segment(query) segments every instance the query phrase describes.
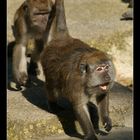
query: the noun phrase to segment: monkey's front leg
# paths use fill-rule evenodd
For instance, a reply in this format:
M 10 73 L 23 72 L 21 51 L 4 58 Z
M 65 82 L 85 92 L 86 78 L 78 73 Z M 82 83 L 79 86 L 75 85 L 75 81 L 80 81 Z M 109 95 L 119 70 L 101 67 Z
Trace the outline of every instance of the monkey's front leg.
M 112 122 L 109 116 L 109 95 L 107 92 L 104 96 L 104 93 L 103 95 L 99 95 L 96 97 L 97 103 L 99 107 L 99 111 L 101 119 L 102 122 L 106 131 L 110 131 L 112 128 Z
M 85 134 L 84 140 L 98 140 L 98 138 L 96 136 L 95 131 L 93 127 L 92 123 L 90 119 L 90 117 L 86 103 L 85 105 L 81 104 L 76 106 L 75 105 L 74 109 L 77 119 L 79 122 Z
M 21 43 L 17 43 L 19 44 L 16 44 L 13 52 L 13 74 L 15 82 L 20 85 L 25 85 L 27 81 L 28 77 L 27 71 L 27 67 L 26 52 L 26 46 Z

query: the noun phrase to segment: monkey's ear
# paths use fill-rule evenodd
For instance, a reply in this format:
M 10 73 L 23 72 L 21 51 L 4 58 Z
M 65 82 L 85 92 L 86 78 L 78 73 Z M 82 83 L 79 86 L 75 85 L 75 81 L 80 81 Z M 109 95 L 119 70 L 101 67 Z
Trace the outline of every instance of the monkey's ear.
M 24 3 L 24 4 L 23 8 L 25 12 L 26 12 L 28 8 L 28 4 L 26 0 Z
M 80 64 L 80 72 L 83 74 L 87 73 L 88 65 L 89 64 Z

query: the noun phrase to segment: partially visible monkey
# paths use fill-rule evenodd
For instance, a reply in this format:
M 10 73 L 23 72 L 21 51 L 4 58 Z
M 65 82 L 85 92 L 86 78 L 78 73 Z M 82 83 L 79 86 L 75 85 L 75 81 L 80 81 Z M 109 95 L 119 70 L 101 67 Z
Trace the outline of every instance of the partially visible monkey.
M 134 0 L 130 0 L 129 3 L 128 7 L 131 8 L 133 8 L 134 4 Z
M 133 10 L 134 2 L 135 1 L 131 0 L 129 2 L 128 8 L 132 8 L 126 12 L 122 14 L 123 19 L 128 20 L 133 20 Z
M 52 21 L 53 17 L 54 19 L 55 8 L 54 1 L 50 0 L 26 0 L 19 8 L 16 12 L 14 18 L 13 33 L 15 37 L 16 43 L 13 53 L 13 75 L 15 82 L 19 85 L 25 85 L 27 81 L 28 77 L 27 62 L 26 54 L 28 41 L 30 39 L 34 39 L 35 44 L 33 52 L 31 56 L 30 70 L 34 70 L 35 75 L 38 74 L 38 66 L 39 62 L 40 54 L 44 46 L 44 43 L 46 43 L 48 39 Z
M 46 83 L 47 97 L 49 104 L 48 104 L 51 109 L 51 105 L 55 104 L 59 98 L 63 98 L 67 100 L 71 103 L 76 116 L 85 134 L 84 140 L 98 140 L 98 139 L 95 133 L 97 127 L 91 123 L 95 121 L 91 115 L 93 115 L 92 109 L 94 106 L 93 98 L 95 97 L 99 111 L 101 119 L 106 131 L 110 131 L 112 127 L 112 123 L 109 114 L 109 91 L 113 84 L 115 76 L 115 70 L 114 66 L 112 62 L 105 53 L 96 49 L 91 47 L 78 39 L 75 39 L 70 36 L 67 28 L 66 21 L 65 17 L 64 4 L 63 0 L 56 0 L 56 21 L 55 34 L 52 40 L 48 44 L 43 51 L 41 55 L 41 62 L 45 76 Z

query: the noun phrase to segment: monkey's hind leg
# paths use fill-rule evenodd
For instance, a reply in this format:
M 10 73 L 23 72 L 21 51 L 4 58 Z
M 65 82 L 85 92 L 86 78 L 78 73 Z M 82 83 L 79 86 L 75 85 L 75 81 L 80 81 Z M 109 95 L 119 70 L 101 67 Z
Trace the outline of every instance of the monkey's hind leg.
M 53 90 L 53 89 L 46 88 L 47 104 L 47 107 L 49 112 L 57 114 L 58 113 L 64 109 L 57 104 L 57 97 L 56 99 L 55 94 Z

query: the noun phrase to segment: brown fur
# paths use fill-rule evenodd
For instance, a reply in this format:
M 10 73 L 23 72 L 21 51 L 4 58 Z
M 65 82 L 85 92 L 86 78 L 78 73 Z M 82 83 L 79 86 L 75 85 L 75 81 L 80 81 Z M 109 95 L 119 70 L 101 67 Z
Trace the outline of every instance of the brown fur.
M 75 98 L 84 92 L 85 87 L 86 88 L 87 80 L 80 72 L 80 64 L 87 63 L 91 64 L 90 65 L 102 62 L 103 61 L 109 61 L 108 57 L 102 52 L 96 49 L 92 48 L 91 49 L 88 45 L 77 39 L 69 38 L 63 38 L 63 40 L 54 40 L 49 43 L 42 55 L 42 64 L 46 78 L 47 83 L 47 88 L 51 88 L 53 90 L 54 86 L 58 91 L 60 91 L 61 96 L 67 98 L 74 104 L 78 104 L 78 99 L 80 100 L 82 99 L 78 98 L 76 100 L 73 99 Z M 52 94 L 49 93 L 47 94 L 51 94 L 47 96 L 53 96 L 53 92 Z M 77 91 L 79 94 L 75 94 Z M 56 97 L 55 100 L 57 99 Z
M 41 55 L 41 62 L 43 69 L 46 81 L 46 85 L 48 104 L 51 109 L 52 103 L 56 103 L 58 99 L 62 98 L 70 102 L 74 110 L 76 116 L 85 134 L 84 140 L 97 140 L 97 137 L 95 133 L 99 133 L 99 126 L 94 126 L 94 119 L 91 115 L 94 115 L 93 111 L 94 97 L 96 98 L 97 103 L 102 122 L 108 132 L 111 130 L 112 126 L 111 120 L 109 116 L 109 91 L 113 84 L 115 73 L 114 65 L 105 53 L 96 49 L 91 47 L 78 39 L 75 39 L 70 36 L 67 28 L 65 18 L 64 5 L 63 0 L 56 0 L 56 26 L 53 38 L 48 44 L 45 48 Z
M 86 63 L 92 66 L 98 64 L 106 62 L 108 63 L 110 61 L 108 57 L 102 52 L 93 48 L 90 48 L 88 45 L 77 39 L 69 38 L 71 37 L 67 37 L 62 39 L 52 40 L 46 48 L 41 57 L 42 58 L 41 60 L 46 80 L 47 98 L 50 104 L 56 102 L 59 98 L 63 98 L 70 102 L 72 105 L 76 113 L 78 109 L 80 113 L 78 116 L 84 112 L 84 111 L 81 107 L 88 104 L 88 103 L 93 102 L 93 97 L 95 96 L 100 109 L 101 121 L 102 119 L 103 124 L 107 123 L 107 127 L 106 125 L 105 128 L 109 132 L 111 128 L 111 121 L 109 117 L 109 100 L 107 91 L 102 91 L 99 87 L 99 86 L 94 85 L 94 79 L 96 79 L 96 75 L 92 77 L 92 72 L 90 76 L 88 74 L 82 74 L 80 70 L 80 65 Z M 109 80 L 105 80 L 105 76 L 103 74 L 103 79 L 101 80 L 99 84 L 103 84 L 104 83 L 109 82 L 108 87 L 108 91 L 112 86 L 114 78 L 114 69 L 113 64 L 111 64 Z M 92 126 L 91 125 L 90 131 L 85 128 L 85 126 L 82 126 L 85 133 L 85 134 L 92 133 L 88 135 L 94 135 L 93 134 L 94 130 Z M 90 81 L 90 77 L 93 79 L 92 87 L 91 85 Z M 97 129 L 95 126 L 95 130 L 98 134 L 99 130 L 97 125 Z M 88 136 L 91 138 L 95 138 L 96 140 L 95 136 Z M 82 118 L 86 121 L 85 115 Z M 88 139 L 91 140 L 93 139 Z

